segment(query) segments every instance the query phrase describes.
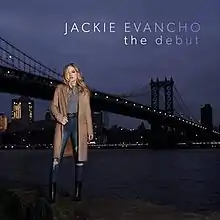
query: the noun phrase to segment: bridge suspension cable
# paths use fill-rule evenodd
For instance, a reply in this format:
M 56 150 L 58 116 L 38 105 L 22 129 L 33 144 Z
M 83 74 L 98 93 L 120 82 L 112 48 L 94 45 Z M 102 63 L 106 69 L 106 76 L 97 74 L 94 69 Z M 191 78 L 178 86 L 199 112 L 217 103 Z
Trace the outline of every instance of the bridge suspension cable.
M 184 116 L 188 118 L 189 120 L 190 118 L 190 116 L 184 112 L 184 110 L 178 100 L 174 94 L 173 97 L 175 101 L 174 104 L 175 102 L 175 104 L 178 108 L 179 109 L 175 108 L 175 113 L 180 117 L 184 117 Z M 179 111 L 180 109 L 180 113 Z
M 37 61 L 29 56 L 7 41 L 0 37 L 0 64 L 7 67 L 26 72 L 32 74 L 50 78 L 50 79 L 61 80 L 61 75 L 54 70 L 51 70 L 53 69 L 47 67 L 38 61 Z
M 177 99 L 181 101 L 183 109 L 185 109 L 186 112 L 183 113 L 187 116 L 188 114 L 188 117 L 192 119 L 196 122 L 198 122 L 198 120 L 196 120 L 196 119 L 190 111 L 186 104 L 185 103 L 183 99 L 177 89 L 175 85 L 174 84 L 175 95 L 176 93 L 178 97 L 176 97 L 174 96 L 176 100 L 177 100 Z
M 162 105 L 165 106 L 165 98 L 163 92 L 160 90 L 159 89 L 160 101 L 162 101 Z M 174 112 L 177 116 L 182 117 L 180 113 L 174 109 Z M 179 103 L 177 102 L 176 102 L 177 104 Z M 174 98 L 175 98 L 175 97 L 174 96 Z M 181 107 L 180 106 L 180 108 L 181 108 Z

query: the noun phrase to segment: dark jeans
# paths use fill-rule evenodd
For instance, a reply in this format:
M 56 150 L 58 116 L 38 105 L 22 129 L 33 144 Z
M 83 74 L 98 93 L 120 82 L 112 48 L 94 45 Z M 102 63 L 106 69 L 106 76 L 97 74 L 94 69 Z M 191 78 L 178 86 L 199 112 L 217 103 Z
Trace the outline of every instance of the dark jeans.
M 63 158 L 64 153 L 68 139 L 71 138 L 71 140 L 75 149 L 73 149 L 74 153 L 74 155 L 76 155 L 78 146 L 77 139 L 78 134 L 77 133 L 77 116 L 73 117 L 69 117 L 68 119 L 68 123 L 64 126 L 62 137 L 62 143 L 60 157 L 58 158 L 53 158 L 53 162 L 51 172 L 51 180 L 52 182 L 56 182 L 57 180 L 58 170 L 60 166 L 61 162 Z M 74 158 L 75 160 L 75 162 L 77 162 L 76 159 L 78 158 Z

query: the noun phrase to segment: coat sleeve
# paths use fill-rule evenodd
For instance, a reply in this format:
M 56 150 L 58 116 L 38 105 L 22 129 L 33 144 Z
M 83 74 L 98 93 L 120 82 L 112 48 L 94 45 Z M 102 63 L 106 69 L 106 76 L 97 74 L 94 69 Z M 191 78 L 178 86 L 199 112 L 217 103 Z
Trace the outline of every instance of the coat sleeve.
M 51 105 L 50 108 L 53 115 L 58 122 L 61 123 L 63 117 L 61 113 L 60 114 L 59 109 L 58 105 L 59 107 L 58 99 L 60 90 L 60 86 L 58 85 L 55 90 L 52 102 L 51 101 Z
M 89 135 L 93 135 L 93 128 L 92 117 L 91 110 L 90 99 L 90 95 L 88 94 L 86 94 L 86 115 L 87 125 L 88 133 Z

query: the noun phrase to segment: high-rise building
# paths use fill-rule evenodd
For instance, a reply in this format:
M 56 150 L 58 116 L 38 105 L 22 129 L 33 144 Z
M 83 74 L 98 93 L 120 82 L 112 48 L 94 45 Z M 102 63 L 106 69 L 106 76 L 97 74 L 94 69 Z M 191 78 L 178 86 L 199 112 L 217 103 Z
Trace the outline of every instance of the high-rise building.
M 212 108 L 210 104 L 205 104 L 201 109 L 201 124 L 209 129 L 213 129 L 213 119 Z
M 101 111 L 94 111 L 92 115 L 93 121 L 94 138 L 94 141 L 97 143 L 101 143 L 103 138 L 103 133 L 102 135 L 103 127 L 103 112 Z
M 25 97 L 24 96 L 17 99 L 13 99 L 12 102 L 12 116 L 11 114 L 12 121 L 15 120 L 20 120 L 25 123 L 30 123 L 34 121 L 34 100 L 30 99 L 31 98 Z
M 7 129 L 8 121 L 7 117 L 2 113 L 0 113 L 0 132 L 3 131 L 5 131 Z
M 13 99 L 12 102 L 12 113 L 11 118 L 12 120 L 21 119 L 21 102 L 17 99 Z
M 109 128 L 109 113 L 107 112 L 103 112 L 103 127 L 108 128 Z

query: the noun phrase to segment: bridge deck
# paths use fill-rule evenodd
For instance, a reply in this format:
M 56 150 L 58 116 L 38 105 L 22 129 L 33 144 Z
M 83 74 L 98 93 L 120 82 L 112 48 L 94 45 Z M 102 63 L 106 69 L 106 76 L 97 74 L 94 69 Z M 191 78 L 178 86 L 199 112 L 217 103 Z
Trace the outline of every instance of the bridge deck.
M 151 124 L 156 124 L 165 125 L 173 127 L 181 127 L 182 130 L 190 130 L 191 132 L 200 134 L 205 133 L 211 133 L 211 135 L 219 140 L 220 136 L 219 133 L 210 131 L 204 128 L 200 125 L 178 117 L 170 115 L 165 112 L 161 111 L 157 111 L 148 106 L 146 106 L 109 94 L 97 91 L 92 91 L 92 95 L 91 102 L 92 108 L 98 110 L 102 110 L 114 113 L 132 117 L 139 119 L 146 120 Z M 6 67 L 0 66 L 0 88 L 1 92 L 5 92 L 15 94 L 19 94 L 45 100 L 52 100 L 53 96 L 54 90 L 57 84 L 61 83 L 61 81 L 54 79 L 49 76 L 45 77 Z

